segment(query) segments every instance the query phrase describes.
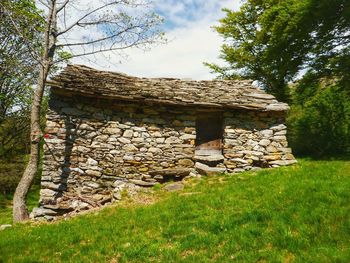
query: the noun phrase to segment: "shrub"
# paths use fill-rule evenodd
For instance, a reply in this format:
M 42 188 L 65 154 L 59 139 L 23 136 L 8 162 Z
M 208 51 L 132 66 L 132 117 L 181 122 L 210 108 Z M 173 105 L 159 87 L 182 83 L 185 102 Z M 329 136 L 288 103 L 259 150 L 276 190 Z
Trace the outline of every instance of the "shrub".
M 296 88 L 290 113 L 287 121 L 290 129 L 289 139 L 290 143 L 296 154 L 303 155 L 321 156 L 330 155 L 345 155 L 350 153 L 350 97 L 346 90 L 341 88 L 335 83 L 308 79 L 306 78 L 300 82 Z
M 13 193 L 22 175 L 23 171 L 25 167 L 25 158 L 19 158 L 16 160 L 14 160 L 10 162 L 9 160 L 0 160 L 0 194 L 2 194 L 5 196 L 9 194 Z

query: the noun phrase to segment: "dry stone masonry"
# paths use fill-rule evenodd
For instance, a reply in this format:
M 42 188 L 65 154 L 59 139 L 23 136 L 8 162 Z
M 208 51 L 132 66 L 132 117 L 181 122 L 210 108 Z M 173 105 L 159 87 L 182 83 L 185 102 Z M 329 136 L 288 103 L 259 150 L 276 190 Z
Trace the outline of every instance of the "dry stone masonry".
M 199 175 L 214 175 L 218 173 L 232 173 L 268 167 L 277 167 L 296 163 L 286 140 L 285 111 L 289 109 L 286 104 L 277 102 L 273 96 L 267 94 L 251 85 L 250 81 L 184 81 L 177 79 L 144 79 L 127 76 L 123 74 L 99 71 L 83 66 L 73 65 L 68 67 L 51 82 L 51 92 L 46 127 L 43 171 L 40 196 L 40 207 L 33 210 L 32 217 L 39 219 L 53 219 L 58 216 L 98 207 L 111 202 L 120 200 L 125 193 L 131 195 L 143 188 L 170 181 L 180 181 L 185 177 Z

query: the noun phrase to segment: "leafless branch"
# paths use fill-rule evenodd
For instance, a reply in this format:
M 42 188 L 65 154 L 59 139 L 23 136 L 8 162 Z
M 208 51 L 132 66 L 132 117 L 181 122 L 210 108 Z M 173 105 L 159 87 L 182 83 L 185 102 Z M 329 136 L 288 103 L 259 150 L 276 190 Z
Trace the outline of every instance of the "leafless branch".
M 69 26 L 64 30 L 57 33 L 57 37 L 65 33 L 66 33 L 72 29 L 76 26 L 82 21 L 93 14 L 109 6 L 115 5 L 117 3 L 113 2 L 110 2 L 112 3 L 108 3 L 101 6 L 92 10 L 86 14 L 84 15 L 76 21 Z
M 66 6 L 70 1 L 71 0 L 65 0 L 64 4 L 63 2 L 62 4 L 59 8 L 58 6 L 56 13 L 57 11 L 57 14 L 61 12 Z

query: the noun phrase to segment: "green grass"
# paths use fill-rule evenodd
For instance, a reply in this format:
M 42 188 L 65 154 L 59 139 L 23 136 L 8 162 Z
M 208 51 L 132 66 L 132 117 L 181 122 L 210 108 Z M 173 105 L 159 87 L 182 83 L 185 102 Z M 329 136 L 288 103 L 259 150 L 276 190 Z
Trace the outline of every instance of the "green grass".
M 98 212 L 51 224 L 23 224 L 0 232 L 0 262 L 198 262 L 350 262 L 350 163 L 345 161 L 317 161 L 301 160 L 299 164 L 291 167 L 267 170 L 230 176 L 221 176 L 199 180 L 191 180 L 182 193 L 165 193 L 157 189 L 154 195 L 158 201 L 150 206 L 124 202 L 117 206 L 105 209 Z
M 0 159 L 0 225 L 5 224 L 12 224 L 12 204 L 13 194 L 25 168 L 25 166 L 28 160 L 28 155 L 19 155 L 15 158 L 9 159 Z M 40 164 L 38 175 L 35 179 L 34 184 L 31 189 L 28 195 L 28 208 L 31 210 L 33 207 L 38 206 L 40 182 L 41 166 Z
M 13 195 L 11 194 L 5 194 L 7 195 L 0 194 L 0 225 L 5 224 L 12 224 L 12 203 Z M 28 195 L 27 206 L 28 204 L 28 209 L 31 211 L 33 208 L 38 206 L 39 195 L 40 187 L 39 185 L 33 185 Z M 0 258 L 1 260 L 1 255 Z

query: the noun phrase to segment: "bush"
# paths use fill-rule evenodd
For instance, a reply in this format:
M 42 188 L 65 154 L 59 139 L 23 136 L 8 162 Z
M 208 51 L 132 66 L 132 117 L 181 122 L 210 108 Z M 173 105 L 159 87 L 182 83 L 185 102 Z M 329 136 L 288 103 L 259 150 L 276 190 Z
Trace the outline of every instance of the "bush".
M 346 90 L 341 88 L 335 83 L 327 83 L 317 80 L 312 80 L 307 78 L 300 82 L 296 88 L 290 113 L 287 121 L 290 129 L 289 138 L 291 146 L 296 154 L 303 155 L 319 156 L 340 155 L 350 154 L 350 97 Z
M 5 196 L 14 192 L 21 177 L 24 169 L 25 167 L 25 158 L 22 157 L 10 162 L 9 160 L 0 160 L 0 194 L 4 195 Z

